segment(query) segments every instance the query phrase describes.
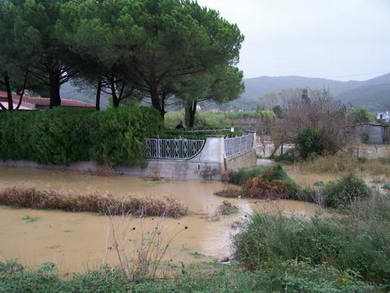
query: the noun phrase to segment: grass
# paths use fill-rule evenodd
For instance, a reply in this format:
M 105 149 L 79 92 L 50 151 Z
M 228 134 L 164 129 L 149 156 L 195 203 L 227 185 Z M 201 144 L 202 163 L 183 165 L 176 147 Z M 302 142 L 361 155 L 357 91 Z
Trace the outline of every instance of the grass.
M 55 266 L 49 263 L 34 271 L 28 270 L 14 262 L 0 262 L 0 292 L 362 292 L 373 291 L 376 287 L 362 281 L 356 276 L 349 272 L 345 272 L 326 266 L 310 266 L 305 263 L 293 261 L 281 264 L 273 269 L 254 271 L 245 271 L 236 265 L 212 266 L 208 269 L 188 268 L 182 266 L 179 274 L 175 277 L 170 279 L 130 282 L 122 272 L 115 268 L 103 267 L 99 270 L 75 275 L 71 278 L 66 280 L 59 278 Z
M 291 169 L 302 173 L 308 174 L 312 173 L 319 174 L 342 174 L 354 172 L 366 173 L 372 175 L 382 175 L 390 178 L 390 159 L 373 159 L 369 160 L 365 159 L 359 159 L 355 158 L 350 155 L 346 154 L 337 154 L 339 155 L 327 156 L 321 156 L 316 158 L 312 160 L 308 160 L 299 162 L 295 162 L 291 167 Z
M 274 216 L 257 214 L 252 217 L 241 233 L 236 236 L 234 243 L 237 258 L 243 266 L 251 270 L 267 269 L 269 266 L 274 267 L 281 263 L 292 261 L 303 262 L 311 266 L 329 266 L 341 272 L 348 272 L 364 281 L 390 286 L 390 236 L 388 232 L 390 228 L 390 198 L 383 195 L 378 195 L 367 200 L 354 202 L 350 211 L 345 217 L 335 218 L 323 218 L 315 217 L 311 219 L 306 219 L 293 217 L 288 218 L 280 215 Z
M 274 115 L 272 111 L 255 111 L 251 112 L 197 112 L 195 122 L 195 129 L 222 129 L 227 128 L 234 127 L 240 119 L 254 118 L 257 119 L 269 120 L 273 119 Z M 165 119 L 165 127 L 173 129 L 182 121 L 184 122 L 184 111 L 178 111 L 176 112 L 170 112 L 166 114 Z
M 35 189 L 29 189 L 11 188 L 0 191 L 0 205 L 8 206 L 16 208 L 46 209 L 51 210 L 60 210 L 68 212 L 90 212 L 105 215 L 122 215 L 145 216 L 160 216 L 178 218 L 184 216 L 188 213 L 188 209 L 179 202 L 173 199 L 167 198 L 163 200 L 150 198 L 148 199 L 128 198 L 121 200 L 116 199 L 111 196 L 93 195 L 65 195 L 51 191 L 39 191 Z

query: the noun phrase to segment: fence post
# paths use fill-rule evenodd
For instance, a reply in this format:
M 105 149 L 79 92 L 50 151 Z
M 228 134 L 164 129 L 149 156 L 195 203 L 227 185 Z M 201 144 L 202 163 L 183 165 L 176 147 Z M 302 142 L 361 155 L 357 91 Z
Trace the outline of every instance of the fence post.
M 157 157 L 160 158 L 161 158 L 161 150 L 160 139 L 157 139 Z

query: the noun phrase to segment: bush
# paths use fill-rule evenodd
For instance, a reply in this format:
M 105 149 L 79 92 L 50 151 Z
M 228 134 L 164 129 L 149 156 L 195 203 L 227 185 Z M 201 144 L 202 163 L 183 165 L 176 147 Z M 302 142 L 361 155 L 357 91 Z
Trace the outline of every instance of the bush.
M 181 130 L 165 129 L 164 131 L 158 134 L 158 137 L 167 139 L 180 138 L 190 139 L 205 140 L 210 137 L 233 137 L 242 136 L 244 132 L 237 130 L 236 129 L 233 133 L 229 130 L 211 130 L 213 129 L 207 130 L 190 130 L 192 131 L 185 130 Z
M 106 215 L 122 215 L 145 216 L 163 216 L 177 218 L 187 215 L 188 210 L 181 203 L 175 200 L 168 198 L 164 200 L 156 199 L 150 199 L 128 198 L 122 200 L 116 199 L 109 195 L 104 196 L 100 195 L 83 195 L 79 196 L 71 195 L 65 195 L 54 192 L 45 192 L 32 189 L 23 189 L 13 188 L 0 191 L 0 205 L 8 206 L 16 208 L 46 209 L 55 210 L 60 210 L 68 212 L 91 212 Z
M 243 196 L 245 197 L 261 199 L 296 199 L 300 200 L 300 190 L 293 180 L 291 179 L 280 165 L 277 165 L 264 170 L 262 175 L 247 180 L 243 187 Z
M 300 155 L 303 159 L 306 159 L 314 155 L 319 155 L 323 153 L 324 149 L 324 147 L 321 140 L 321 134 L 319 130 L 320 129 L 306 128 L 299 131 L 296 139 L 295 142 L 297 149 Z
M 266 168 L 261 166 L 257 166 L 259 167 L 249 168 L 244 168 L 234 172 L 229 175 L 228 182 L 234 184 L 239 185 L 243 185 L 247 180 L 261 175 L 265 172 Z
M 269 181 L 276 181 L 274 180 L 283 181 L 291 181 L 291 180 L 288 175 L 285 171 L 281 165 L 277 165 L 266 169 L 266 170 L 261 176 L 262 179 Z
M 266 269 L 269 265 L 275 266 L 286 261 L 301 261 L 312 266 L 321 265 L 327 265 L 341 271 L 349 271 L 353 274 L 362 276 L 363 280 L 385 284 L 390 282 L 390 235 L 386 232 L 389 226 L 384 227 L 383 222 L 375 222 L 375 225 L 367 225 L 355 219 L 351 220 L 347 219 L 311 218 L 313 219 L 293 218 L 255 214 L 242 231 L 235 238 L 234 243 L 237 259 L 246 267 L 252 270 Z
M 94 141 L 93 148 L 94 157 L 98 162 L 116 165 L 120 164 L 137 165 L 142 165 L 145 159 L 144 154 L 144 142 L 146 138 L 153 137 L 161 131 L 162 125 L 160 117 L 156 111 L 150 108 L 133 106 L 129 108 L 125 107 L 109 109 L 103 113 L 98 121 L 97 129 L 93 134 Z
M 298 156 L 296 154 L 295 149 L 290 149 L 288 150 L 282 154 L 278 156 L 276 156 L 274 160 L 277 162 L 281 162 L 290 163 L 296 162 L 298 160 Z
M 351 205 L 351 203 L 357 200 L 361 200 L 366 199 L 372 194 L 370 189 L 363 180 L 353 175 L 349 175 L 343 177 L 335 182 L 331 182 L 325 185 L 324 192 L 326 196 L 326 206 L 334 208 L 345 208 Z
M 293 199 L 297 191 L 295 187 L 288 182 L 283 181 L 279 180 L 270 181 L 266 180 L 261 177 L 256 177 L 251 179 L 246 182 L 243 188 L 243 193 L 244 197 L 248 198 L 265 199 Z
M 120 164 L 129 165 L 141 165 L 144 161 L 144 139 L 150 136 L 155 136 L 160 130 L 162 125 L 159 115 L 151 108 L 134 106 L 128 107 L 123 107 L 102 112 L 97 112 L 93 110 L 60 108 L 51 110 L 39 111 L 11 112 L 4 111 L 0 112 L 0 159 L 5 160 L 29 160 L 45 164 L 68 164 L 73 162 L 95 160 L 103 164 L 116 165 Z

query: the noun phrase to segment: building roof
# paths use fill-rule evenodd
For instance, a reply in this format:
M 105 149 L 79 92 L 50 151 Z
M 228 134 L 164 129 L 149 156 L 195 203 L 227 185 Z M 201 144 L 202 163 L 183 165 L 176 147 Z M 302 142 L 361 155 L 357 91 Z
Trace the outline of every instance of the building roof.
M 25 108 L 34 109 L 38 107 L 49 107 L 50 105 L 50 101 L 48 98 L 38 97 L 34 97 L 26 95 L 23 98 L 21 106 Z M 73 99 L 63 98 L 61 100 L 61 106 L 68 107 L 93 108 L 95 108 L 95 105 L 77 100 Z M 7 93 L 3 91 L 0 91 L 0 101 L 7 101 Z M 13 95 L 13 102 L 17 104 L 19 100 L 19 96 L 17 95 Z

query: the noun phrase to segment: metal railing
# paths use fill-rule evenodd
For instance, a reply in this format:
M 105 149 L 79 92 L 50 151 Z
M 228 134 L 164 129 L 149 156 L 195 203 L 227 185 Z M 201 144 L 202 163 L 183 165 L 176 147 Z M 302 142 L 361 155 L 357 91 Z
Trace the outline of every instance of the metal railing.
M 146 159 L 175 159 L 188 160 L 193 158 L 199 154 L 202 150 L 205 144 L 205 140 L 174 139 L 147 139 L 145 143 L 146 149 Z
M 250 134 L 239 137 L 230 138 L 226 138 L 224 139 L 225 149 L 225 156 L 227 157 L 231 157 L 237 155 L 244 154 L 252 150 L 254 145 L 254 136 L 253 134 Z

